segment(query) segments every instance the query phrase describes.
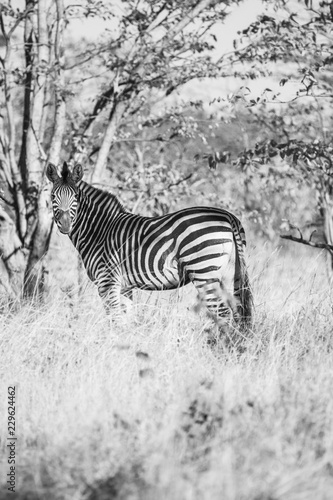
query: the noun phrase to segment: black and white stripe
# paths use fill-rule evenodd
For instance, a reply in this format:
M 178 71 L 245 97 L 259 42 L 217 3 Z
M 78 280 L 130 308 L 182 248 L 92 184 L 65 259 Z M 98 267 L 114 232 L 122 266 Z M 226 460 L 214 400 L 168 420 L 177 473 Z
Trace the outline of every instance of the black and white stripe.
M 83 172 L 81 165 L 76 165 L 71 174 L 65 162 L 60 177 L 55 166 L 49 164 L 47 171 L 48 178 L 53 182 L 52 200 L 55 219 L 61 232 L 67 233 L 80 254 L 89 277 L 97 285 L 100 296 L 104 299 L 108 311 L 117 316 L 120 311 L 120 295 L 136 288 L 151 290 L 170 290 L 192 282 L 207 305 L 208 309 L 221 316 L 233 314 L 235 318 L 248 323 L 251 318 L 251 294 L 244 256 L 245 236 L 244 230 L 239 220 L 228 211 L 216 208 L 202 207 L 189 208 L 163 216 L 150 218 L 132 214 L 125 210 L 117 198 L 111 194 L 96 188 L 82 181 Z

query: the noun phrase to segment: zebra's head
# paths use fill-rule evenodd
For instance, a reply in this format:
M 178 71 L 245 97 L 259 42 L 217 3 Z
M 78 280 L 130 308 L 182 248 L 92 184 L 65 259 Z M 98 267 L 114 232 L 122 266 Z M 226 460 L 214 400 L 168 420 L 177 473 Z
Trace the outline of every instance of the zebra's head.
M 71 173 L 66 162 L 64 162 L 60 176 L 58 175 L 57 168 L 51 163 L 48 164 L 46 174 L 48 178 L 53 184 L 51 195 L 54 217 L 57 225 L 61 233 L 66 234 L 70 233 L 76 214 L 78 202 L 78 189 L 77 185 L 83 176 L 83 170 L 81 164 L 76 164 Z

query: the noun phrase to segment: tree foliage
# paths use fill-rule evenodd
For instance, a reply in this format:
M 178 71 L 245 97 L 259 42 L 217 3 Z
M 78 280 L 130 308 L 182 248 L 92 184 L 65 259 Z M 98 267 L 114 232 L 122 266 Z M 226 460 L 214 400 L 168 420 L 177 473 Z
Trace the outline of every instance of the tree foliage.
M 312 187 L 317 200 L 319 213 L 323 218 L 326 246 L 333 245 L 333 173 L 331 157 L 333 148 L 332 135 L 332 115 L 330 111 L 333 96 L 332 89 L 332 44 L 331 33 L 333 25 L 332 2 L 320 1 L 270 0 L 266 2 L 267 10 L 254 22 L 239 33 L 239 37 L 234 43 L 234 52 L 228 56 L 232 65 L 242 63 L 238 72 L 239 77 L 249 80 L 264 76 L 270 83 L 259 96 L 253 96 L 250 82 L 229 96 L 229 102 L 236 107 L 240 102 L 248 111 L 248 121 L 260 130 L 257 139 L 233 160 L 235 165 L 247 170 L 253 179 L 253 172 L 257 172 L 260 179 L 262 172 L 262 166 L 266 164 L 266 175 L 262 176 L 265 182 L 272 173 L 273 164 L 273 178 L 277 181 L 282 178 L 288 183 L 289 177 Z M 213 164 L 225 160 L 226 152 L 212 152 Z M 283 167 L 287 163 L 290 169 Z

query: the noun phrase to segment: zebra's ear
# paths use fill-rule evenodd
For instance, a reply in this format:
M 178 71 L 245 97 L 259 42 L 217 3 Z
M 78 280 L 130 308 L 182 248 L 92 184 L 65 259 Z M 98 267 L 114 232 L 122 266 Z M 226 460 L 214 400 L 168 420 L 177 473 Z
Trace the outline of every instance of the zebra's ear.
M 57 180 L 59 179 L 59 177 L 56 166 L 51 163 L 49 163 L 46 170 L 46 175 L 49 180 L 53 183 Z
M 81 164 L 75 164 L 75 165 L 72 172 L 72 177 L 73 181 L 77 184 L 83 177 L 84 173 Z

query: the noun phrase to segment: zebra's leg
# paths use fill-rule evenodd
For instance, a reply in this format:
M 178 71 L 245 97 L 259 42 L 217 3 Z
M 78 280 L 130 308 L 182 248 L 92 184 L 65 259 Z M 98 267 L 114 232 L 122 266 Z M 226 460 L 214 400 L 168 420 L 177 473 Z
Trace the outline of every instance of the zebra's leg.
M 217 278 L 216 278 L 202 280 L 194 279 L 193 283 L 197 289 L 200 303 L 208 309 L 209 315 L 217 324 L 221 324 L 230 323 L 235 309 L 234 306 L 234 299 L 232 295 Z
M 216 326 L 212 328 L 207 329 L 208 336 L 207 340 L 210 345 L 213 346 L 221 339 L 224 344 L 232 342 L 233 332 L 232 322 L 237 318 L 237 301 L 234 296 L 233 291 L 233 282 L 230 278 L 229 282 L 222 282 L 217 278 L 212 278 L 210 279 L 202 280 L 194 279 L 193 282 L 198 292 L 200 303 L 206 307 L 208 315 Z
M 238 313 L 237 300 L 235 297 L 233 289 L 229 288 L 226 288 L 224 283 L 220 281 L 220 301 L 217 310 L 217 314 L 219 318 L 225 319 L 230 325 L 233 320 L 238 321 Z
M 105 310 L 111 324 L 115 323 L 119 323 L 121 316 L 121 298 L 120 300 L 121 288 L 120 284 L 116 281 L 112 282 L 109 281 L 107 285 L 104 283 L 100 283 L 98 286 L 98 290 L 99 294 L 102 299 Z
M 128 313 L 131 312 L 131 311 L 133 307 L 133 292 L 132 290 L 128 290 L 126 291 L 121 293 L 120 301 L 121 303 L 121 308 L 124 312 Z

